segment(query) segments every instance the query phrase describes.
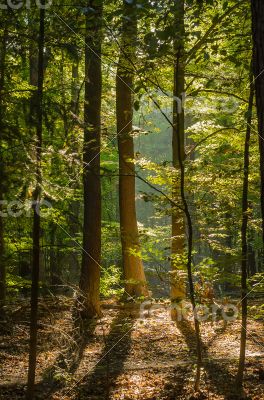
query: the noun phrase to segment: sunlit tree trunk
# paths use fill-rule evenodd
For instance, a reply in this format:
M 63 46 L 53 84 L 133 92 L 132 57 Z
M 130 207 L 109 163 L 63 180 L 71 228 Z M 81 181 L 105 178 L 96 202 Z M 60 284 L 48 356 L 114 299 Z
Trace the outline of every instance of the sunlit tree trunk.
M 249 223 L 247 237 L 248 257 L 247 273 L 248 277 L 250 277 L 254 275 L 258 272 L 257 269 L 256 250 L 254 244 L 255 237 L 255 233 L 254 229 L 250 226 L 250 221 L 252 221 L 253 217 L 253 206 L 251 201 L 249 201 L 248 204 L 248 219 Z M 253 81 L 253 77 L 252 75 L 252 79 Z
M 179 182 L 180 178 L 179 150 L 183 161 L 185 157 L 184 143 L 185 139 L 184 97 L 185 83 L 184 52 L 184 37 L 185 33 L 184 26 L 184 0 L 179 0 L 174 2 L 175 14 L 175 26 L 174 55 L 175 59 L 174 64 L 173 112 L 173 132 L 172 139 L 173 161 L 173 166 L 175 169 L 175 176 L 173 182 L 173 197 L 176 202 L 180 203 L 180 186 Z M 172 274 L 171 297 L 172 301 L 178 302 L 185 298 L 185 285 L 182 273 L 183 267 L 183 261 L 185 241 L 184 214 L 180 208 L 172 208 L 172 235 L 171 254 Z M 171 317 L 176 317 L 174 309 Z
M 84 212 L 83 233 L 83 248 L 80 284 L 84 302 L 83 315 L 88 318 L 100 314 L 99 288 L 100 280 L 101 244 L 101 191 L 100 168 L 100 147 L 101 125 L 101 94 L 102 90 L 101 59 L 102 11 L 103 1 L 94 1 L 92 0 L 88 2 L 87 10 L 93 9 L 93 12 L 87 11 L 86 19 L 85 58 L 85 89 L 84 122 L 83 167 Z
M 242 388 L 243 377 L 245 365 L 246 342 L 247 332 L 247 282 L 248 260 L 248 241 L 247 237 L 248 225 L 248 211 L 249 206 L 248 199 L 248 188 L 249 166 L 249 152 L 251 129 L 252 113 L 254 93 L 253 82 L 250 85 L 250 92 L 248 108 L 247 123 L 246 134 L 244 148 L 244 173 L 243 182 L 242 205 L 242 214 L 241 237 L 241 294 L 242 316 L 242 325 L 240 343 L 240 347 L 239 366 L 237 374 L 236 381 L 239 390 L 243 389 Z M 250 82 L 252 82 L 253 74 L 250 74 Z
M 4 162 L 2 152 L 0 152 L 0 307 L 4 305 L 6 297 L 6 269 L 4 255 L 4 219 L 3 215 L 4 185 Z M 6 55 L 7 31 L 5 28 L 3 34 L 1 43 L 0 60 L 0 144 L 3 139 L 3 133 L 4 127 L 3 120 L 4 114 L 3 93 L 5 82 Z
M 264 4 L 263 0 L 251 0 L 252 18 L 253 51 L 253 68 L 255 79 L 255 86 L 256 100 L 258 120 L 258 125 L 260 161 L 261 194 L 260 199 L 261 203 L 262 223 L 262 231 L 263 247 L 264 245 L 264 71 L 263 73 L 264 67 Z
M 31 400 L 34 396 L 34 390 L 37 352 L 37 334 L 38 304 L 39 282 L 40 256 L 40 214 L 41 182 L 41 170 L 42 136 L 42 128 L 43 112 L 42 108 L 43 90 L 44 66 L 44 41 L 45 19 L 45 9 L 40 9 L 39 37 L 38 40 L 38 55 L 37 92 L 31 103 L 32 111 L 35 111 L 36 135 L 36 172 L 35 170 L 36 186 L 33 195 L 33 248 L 32 271 L 31 302 L 30 329 L 30 342 L 29 357 L 28 380 L 27 392 L 26 397 Z
M 146 280 L 140 252 L 139 238 L 136 214 L 135 193 L 135 175 L 134 154 L 133 129 L 133 68 L 136 56 L 137 24 L 136 2 L 131 3 L 124 0 L 123 5 L 123 20 L 121 44 L 120 54 L 116 79 L 116 111 L 119 158 L 119 195 L 120 225 L 125 286 L 126 294 L 133 296 L 147 295 Z

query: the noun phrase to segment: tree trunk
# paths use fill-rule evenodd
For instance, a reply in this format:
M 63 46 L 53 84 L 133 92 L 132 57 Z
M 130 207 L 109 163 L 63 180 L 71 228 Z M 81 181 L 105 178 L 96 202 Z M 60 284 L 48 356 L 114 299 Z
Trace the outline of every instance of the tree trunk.
M 79 101 L 78 97 L 79 93 L 79 60 L 75 61 L 74 61 L 72 65 L 72 74 L 71 93 L 71 110 L 73 113 L 78 115 L 79 111 Z
M 74 199 L 70 202 L 69 209 L 69 226 L 71 234 L 73 238 L 69 243 L 72 248 L 71 253 L 69 257 L 69 269 L 71 282 L 75 284 L 77 283 L 79 278 L 80 272 L 80 266 L 78 254 L 79 251 L 79 247 L 76 242 L 76 238 L 80 228 L 79 224 L 80 204 L 80 199 Z M 79 116 L 79 60 L 73 62 L 72 67 L 71 97 L 71 110 L 74 115 Z M 72 150 L 78 154 L 79 153 L 78 144 L 75 134 L 75 121 L 73 121 L 72 126 L 71 139 L 73 139 L 73 143 L 71 144 Z M 79 181 L 73 183 L 72 187 L 75 189 L 79 189 Z M 75 170 L 73 166 L 72 174 Z
M 264 4 L 263 0 L 251 0 L 252 18 L 253 51 L 253 70 L 255 78 L 255 86 L 256 100 L 258 120 L 259 148 L 260 156 L 260 167 L 261 189 L 260 199 L 261 203 L 262 223 L 262 230 L 263 248 L 264 246 L 264 71 Z
M 254 247 L 254 240 L 255 234 L 254 229 L 250 228 L 250 226 L 248 227 L 247 240 L 248 255 L 248 259 L 247 272 L 249 278 L 257 273 L 256 251 Z M 253 212 L 252 208 L 253 206 L 251 201 L 249 201 L 248 204 L 248 221 L 252 220 L 253 216 Z
M 40 257 L 40 216 L 39 209 L 41 193 L 41 158 L 42 136 L 42 126 L 43 112 L 42 108 L 43 90 L 44 66 L 43 60 L 44 56 L 44 39 L 45 17 L 45 10 L 40 8 L 39 38 L 38 39 L 38 79 L 37 96 L 35 97 L 36 105 L 34 108 L 36 112 L 36 158 L 36 185 L 33 197 L 33 256 L 32 275 L 31 298 L 30 332 L 29 366 L 28 371 L 28 384 L 26 397 L 29 400 L 33 399 L 34 393 L 37 349 L 37 324 L 39 281 Z
M 3 210 L 4 190 L 4 162 L 2 152 L 0 152 L 0 307 L 5 304 L 6 294 L 6 269 L 4 255 L 4 236 Z M 4 109 L 2 93 L 4 90 L 5 78 L 6 52 L 7 34 L 7 30 L 5 29 L 1 44 L 0 65 L 0 143 L 2 143 L 4 135 L 3 132 L 4 127 L 3 125 Z
M 185 33 L 184 24 L 184 0 L 175 1 L 175 32 L 174 49 L 175 59 L 174 68 L 173 111 L 173 132 L 172 139 L 173 161 L 173 166 L 175 169 L 175 177 L 173 183 L 173 198 L 175 202 L 179 202 L 180 198 L 180 186 L 179 182 L 180 178 L 179 151 L 183 161 L 185 157 L 184 142 L 185 131 L 184 122 L 185 124 L 183 98 L 185 87 L 184 46 L 184 37 Z M 183 268 L 183 263 L 185 239 L 184 214 L 179 208 L 172 208 L 172 232 L 171 255 L 172 272 L 171 297 L 172 301 L 179 302 L 185 298 L 185 285 L 184 280 L 180 272 Z M 172 318 L 176 318 L 175 310 L 172 310 Z
M 247 120 L 247 126 L 244 149 L 244 176 L 243 181 L 242 204 L 242 214 L 241 237 L 241 283 L 242 325 L 240 343 L 240 348 L 239 365 L 236 380 L 237 385 L 239 390 L 242 390 L 242 386 L 245 363 L 247 318 L 247 281 L 248 259 L 248 245 L 247 241 L 248 219 L 248 187 L 249 165 L 249 150 L 251 130 L 252 113 L 254 93 L 253 83 L 250 83 L 250 90 Z M 250 74 L 250 82 L 252 82 L 253 74 Z
M 176 32 L 174 44 L 174 49 L 176 60 L 174 68 L 174 90 L 173 113 L 173 163 L 174 167 L 178 172 L 178 178 L 173 190 L 177 196 L 177 200 L 181 202 L 183 210 L 182 215 L 178 209 L 177 222 L 173 231 L 177 234 L 175 240 L 177 240 L 178 248 L 174 245 L 179 257 L 183 254 L 184 244 L 184 218 L 186 218 L 186 226 L 188 235 L 187 246 L 187 270 L 191 304 L 192 304 L 195 331 L 197 355 L 197 366 L 194 387 L 195 391 L 199 390 L 201 372 L 202 356 L 202 347 L 200 333 L 200 325 L 196 313 L 196 306 L 195 293 L 193 281 L 192 268 L 193 236 L 193 226 L 188 203 L 186 199 L 185 176 L 185 167 L 184 162 L 185 158 L 184 139 L 184 118 L 183 99 L 184 93 L 184 65 L 185 61 L 184 54 L 184 38 L 185 34 L 184 25 L 184 0 L 175 0 L 174 4 L 175 10 L 175 22 Z M 181 288 L 183 292 L 177 291 L 184 296 L 184 288 L 182 284 L 177 286 Z M 180 267 L 176 265 L 177 270 Z
M 56 235 L 57 225 L 53 222 L 52 221 L 49 225 L 50 248 L 49 250 L 50 264 L 50 283 L 55 286 L 59 284 L 60 280 L 60 272 L 58 268 L 57 250 L 56 245 Z M 56 291 L 56 287 L 52 289 L 54 289 L 54 291 Z
M 123 1 L 123 21 L 120 54 L 116 78 L 116 108 L 117 130 L 119 157 L 119 194 L 120 226 L 124 277 L 126 294 L 133 296 L 147 295 L 146 280 L 140 252 L 139 238 L 136 214 L 135 193 L 135 175 L 134 154 L 133 129 L 133 73 L 128 71 L 133 69 L 133 64 L 135 60 L 137 33 L 137 25 L 136 6 L 135 2 L 131 3 Z
M 101 125 L 101 96 L 102 88 L 101 65 L 102 8 L 103 6 L 102 0 L 98 1 L 89 0 L 88 5 L 88 9 L 93 8 L 94 12 L 86 14 L 85 65 L 85 90 L 84 121 L 85 125 L 84 132 L 83 157 L 84 222 L 83 223 L 83 243 L 82 264 L 80 282 L 80 287 L 83 298 L 83 316 L 89 318 L 100 314 L 99 288 L 100 280 L 101 244 L 101 191 L 100 168 L 100 147 Z

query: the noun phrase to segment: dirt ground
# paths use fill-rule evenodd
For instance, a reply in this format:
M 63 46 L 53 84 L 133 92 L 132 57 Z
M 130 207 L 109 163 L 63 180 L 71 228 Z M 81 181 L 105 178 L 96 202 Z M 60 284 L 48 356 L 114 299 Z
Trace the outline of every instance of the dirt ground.
M 239 351 L 239 341 L 241 325 L 239 320 L 224 325 L 223 321 L 212 322 L 208 321 L 201 324 L 203 347 L 203 360 L 200 393 L 194 393 L 193 389 L 196 367 L 195 349 L 196 345 L 192 323 L 188 321 L 174 323 L 171 319 L 168 311 L 162 306 L 143 318 L 135 307 L 124 307 L 112 302 L 105 302 L 103 306 L 103 317 L 88 326 L 73 323 L 70 299 L 60 297 L 52 299 L 42 299 L 40 303 L 39 336 L 36 395 L 36 399 L 65 400 L 127 399 L 132 400 L 231 399 Z M 0 400 L 24 399 L 27 374 L 29 327 L 29 303 L 21 303 L 13 305 L 8 322 L 3 325 L 0 332 Z M 248 338 L 245 380 L 245 394 L 249 400 L 264 400 L 264 329 L 263 322 L 250 319 L 248 326 Z

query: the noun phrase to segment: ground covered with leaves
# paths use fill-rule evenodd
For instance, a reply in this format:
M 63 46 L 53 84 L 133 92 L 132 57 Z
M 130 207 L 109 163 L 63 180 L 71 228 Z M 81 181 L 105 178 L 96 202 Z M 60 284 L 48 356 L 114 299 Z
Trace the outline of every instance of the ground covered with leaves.
M 144 319 L 136 306 L 131 304 L 126 306 L 112 302 L 105 302 L 103 306 L 103 316 L 88 325 L 82 323 L 72 312 L 72 300 L 61 297 L 41 299 L 40 307 L 36 398 L 54 400 L 139 399 L 143 400 L 206 399 L 231 399 L 239 351 L 239 341 L 241 325 L 239 320 L 225 324 L 221 320 L 213 323 L 209 321 L 202 323 L 203 359 L 201 389 L 199 393 L 194 393 L 193 388 L 196 367 L 195 354 L 196 345 L 193 327 L 191 321 L 171 322 L 170 313 L 162 304 L 158 304 L 154 312 L 144 313 Z M 29 328 L 29 305 L 27 301 L 20 302 L 7 310 L 6 320 L 1 322 L 0 341 L 0 382 L 0 400 L 23 399 L 25 395 L 27 373 Z M 248 399 L 257 400 L 264 399 L 264 332 L 263 321 L 250 319 L 248 329 L 248 338 L 245 380 L 245 393 Z

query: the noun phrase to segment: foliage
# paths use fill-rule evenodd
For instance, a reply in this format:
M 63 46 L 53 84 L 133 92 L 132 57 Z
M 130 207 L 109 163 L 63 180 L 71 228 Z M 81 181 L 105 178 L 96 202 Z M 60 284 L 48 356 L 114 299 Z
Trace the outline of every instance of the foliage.
M 248 80 L 251 57 L 251 29 L 248 3 L 243 1 L 238 4 L 234 1 L 199 2 L 185 1 L 185 82 L 186 158 L 185 162 L 187 198 L 194 226 L 194 247 L 193 258 L 196 273 L 226 290 L 237 286 L 240 268 L 240 236 L 243 163 L 243 149 L 246 125 L 245 121 L 249 91 Z M 43 273 L 45 283 L 50 284 L 54 267 L 64 283 L 78 283 L 80 270 L 82 237 L 82 148 L 83 140 L 84 58 L 83 31 L 86 14 L 93 10 L 61 1 L 56 6 L 56 13 L 46 13 L 46 42 L 45 53 L 43 157 L 41 166 L 43 178 L 42 187 L 44 198 L 52 207 L 43 212 L 41 245 L 44 260 Z M 134 105 L 134 126 L 135 160 L 137 171 L 137 209 L 142 247 L 141 252 L 149 276 L 156 275 L 159 283 L 168 287 L 170 258 L 170 218 L 172 210 L 171 193 L 173 181 L 179 182 L 179 176 L 172 166 L 171 141 L 171 130 L 173 79 L 174 2 L 157 0 L 150 2 L 142 0 L 137 3 L 138 18 L 137 65 L 128 65 L 135 76 Z M 5 81 L 1 93 L 3 116 L 1 135 L 1 162 L 4 166 L 3 199 L 9 203 L 17 199 L 27 211 L 4 219 L 6 264 L 9 274 L 19 270 L 22 262 L 31 263 L 31 235 L 32 217 L 30 203 L 35 185 L 35 135 L 30 112 L 30 104 L 35 87 L 30 84 L 30 75 L 37 47 L 38 8 L 22 8 L 16 13 L 0 9 L 5 24 L 0 27 L 1 47 L 5 36 L 5 26 L 8 26 Z M 106 1 L 104 7 L 102 130 L 101 173 L 103 207 L 102 242 L 102 269 L 114 274 L 108 285 L 106 274 L 102 272 L 102 293 L 106 295 L 120 283 L 121 255 L 118 206 L 118 160 L 115 109 L 115 67 L 120 51 L 120 34 L 122 19 L 122 2 Z M 249 239 L 257 270 L 262 270 L 259 194 L 259 161 L 257 136 L 252 129 L 250 153 L 249 198 L 250 202 Z M 185 259 L 179 261 L 184 271 Z M 252 124 L 256 127 L 255 111 Z M 159 279 L 162 275 L 166 283 Z

